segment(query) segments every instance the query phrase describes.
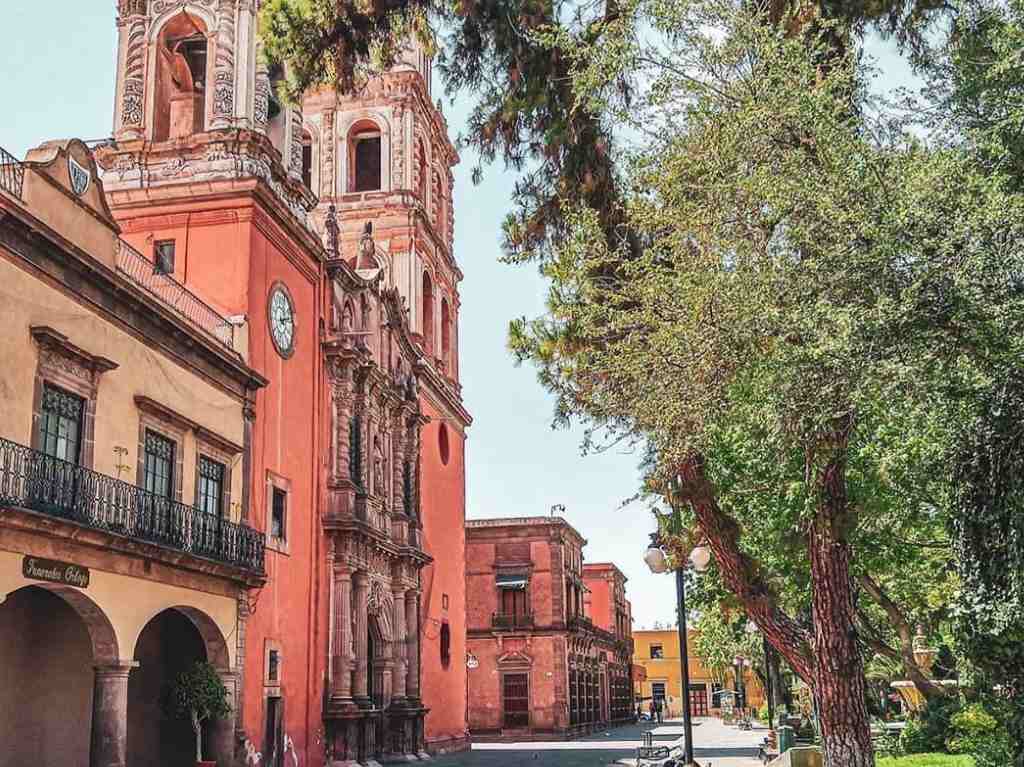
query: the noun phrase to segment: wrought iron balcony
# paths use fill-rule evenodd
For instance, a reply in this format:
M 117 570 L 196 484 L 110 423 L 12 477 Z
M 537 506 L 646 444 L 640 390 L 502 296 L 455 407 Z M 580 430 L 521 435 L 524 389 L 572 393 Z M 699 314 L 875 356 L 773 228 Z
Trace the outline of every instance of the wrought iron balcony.
M 50 456 L 0 437 L 0 505 L 20 507 L 136 540 L 155 544 L 258 573 L 264 572 L 264 535 L 257 530 L 146 491 L 134 485 Z
M 154 296 L 190 323 L 204 331 L 225 347 L 233 350 L 234 327 L 231 323 L 183 285 L 176 281 L 171 275 L 159 270 L 155 264 L 126 243 L 121 241 L 117 261 L 118 270 L 125 275 L 133 282 Z
M 498 613 L 492 614 L 492 628 L 502 630 L 532 629 L 534 626 L 534 618 L 532 613 L 514 613 L 510 614 Z
M 24 168 L 21 162 L 0 147 L 0 188 L 17 198 L 21 200 L 24 178 Z

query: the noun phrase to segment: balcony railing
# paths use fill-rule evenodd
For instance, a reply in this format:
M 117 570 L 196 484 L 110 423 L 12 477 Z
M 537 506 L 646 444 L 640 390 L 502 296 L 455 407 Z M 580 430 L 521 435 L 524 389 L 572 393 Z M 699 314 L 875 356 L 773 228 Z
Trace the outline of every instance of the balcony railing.
M 17 198 L 21 199 L 23 187 L 24 175 L 24 167 L 21 162 L 0 147 L 0 188 Z
M 518 613 L 510 614 L 496 613 L 492 615 L 492 628 L 502 630 L 531 629 L 534 627 L 534 619 L 532 613 Z
M 50 456 L 0 437 L 0 505 L 20 507 L 133 539 L 148 542 L 259 573 L 264 571 L 264 535 L 257 530 L 146 491 L 134 485 Z
M 189 322 L 203 330 L 228 349 L 233 349 L 234 326 L 226 319 L 170 275 L 158 270 L 155 264 L 126 243 L 121 241 L 117 262 L 118 270 L 124 274 L 135 283 L 153 295 Z

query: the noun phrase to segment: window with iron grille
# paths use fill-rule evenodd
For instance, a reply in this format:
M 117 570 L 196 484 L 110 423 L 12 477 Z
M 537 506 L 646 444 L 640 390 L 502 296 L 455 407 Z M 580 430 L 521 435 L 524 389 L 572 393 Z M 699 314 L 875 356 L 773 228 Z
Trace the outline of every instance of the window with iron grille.
M 49 456 L 74 463 L 79 462 L 83 412 L 85 402 L 82 398 L 49 384 L 44 383 L 39 424 L 39 444 L 41 452 Z
M 199 484 L 197 494 L 198 506 L 201 511 L 218 516 L 223 516 L 223 504 L 225 469 L 224 465 L 205 456 L 200 455 L 198 468 L 199 478 Z
M 173 441 L 150 429 L 146 429 L 145 434 L 144 459 L 144 489 L 151 493 L 164 498 L 172 499 L 173 477 L 173 471 L 175 455 L 175 446 Z
M 268 661 L 267 680 L 274 682 L 279 681 L 279 651 L 271 649 L 268 654 Z
M 161 240 L 154 243 L 154 272 L 161 274 L 173 274 L 175 265 L 175 240 Z
M 272 493 L 271 530 L 271 537 L 284 540 L 285 536 L 286 524 L 287 494 L 285 490 L 274 486 Z

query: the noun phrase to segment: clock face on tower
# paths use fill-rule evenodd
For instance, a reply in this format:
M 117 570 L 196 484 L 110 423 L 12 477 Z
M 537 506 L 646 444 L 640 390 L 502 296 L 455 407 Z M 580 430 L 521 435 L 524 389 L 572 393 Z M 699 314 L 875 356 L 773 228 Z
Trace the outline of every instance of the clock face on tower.
M 278 283 L 271 290 L 268 300 L 268 320 L 270 334 L 275 347 L 280 355 L 286 358 L 291 356 L 294 350 L 295 313 L 293 304 L 290 296 L 282 284 Z

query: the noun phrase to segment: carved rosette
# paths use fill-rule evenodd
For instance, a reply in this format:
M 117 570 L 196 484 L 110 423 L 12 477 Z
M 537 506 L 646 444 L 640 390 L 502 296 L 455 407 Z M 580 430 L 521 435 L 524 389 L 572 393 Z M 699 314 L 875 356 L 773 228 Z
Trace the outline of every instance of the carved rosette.
M 218 10 L 218 31 L 215 63 L 213 112 L 214 116 L 214 127 L 223 127 L 229 125 L 234 114 L 235 22 L 234 0 L 220 0 Z

